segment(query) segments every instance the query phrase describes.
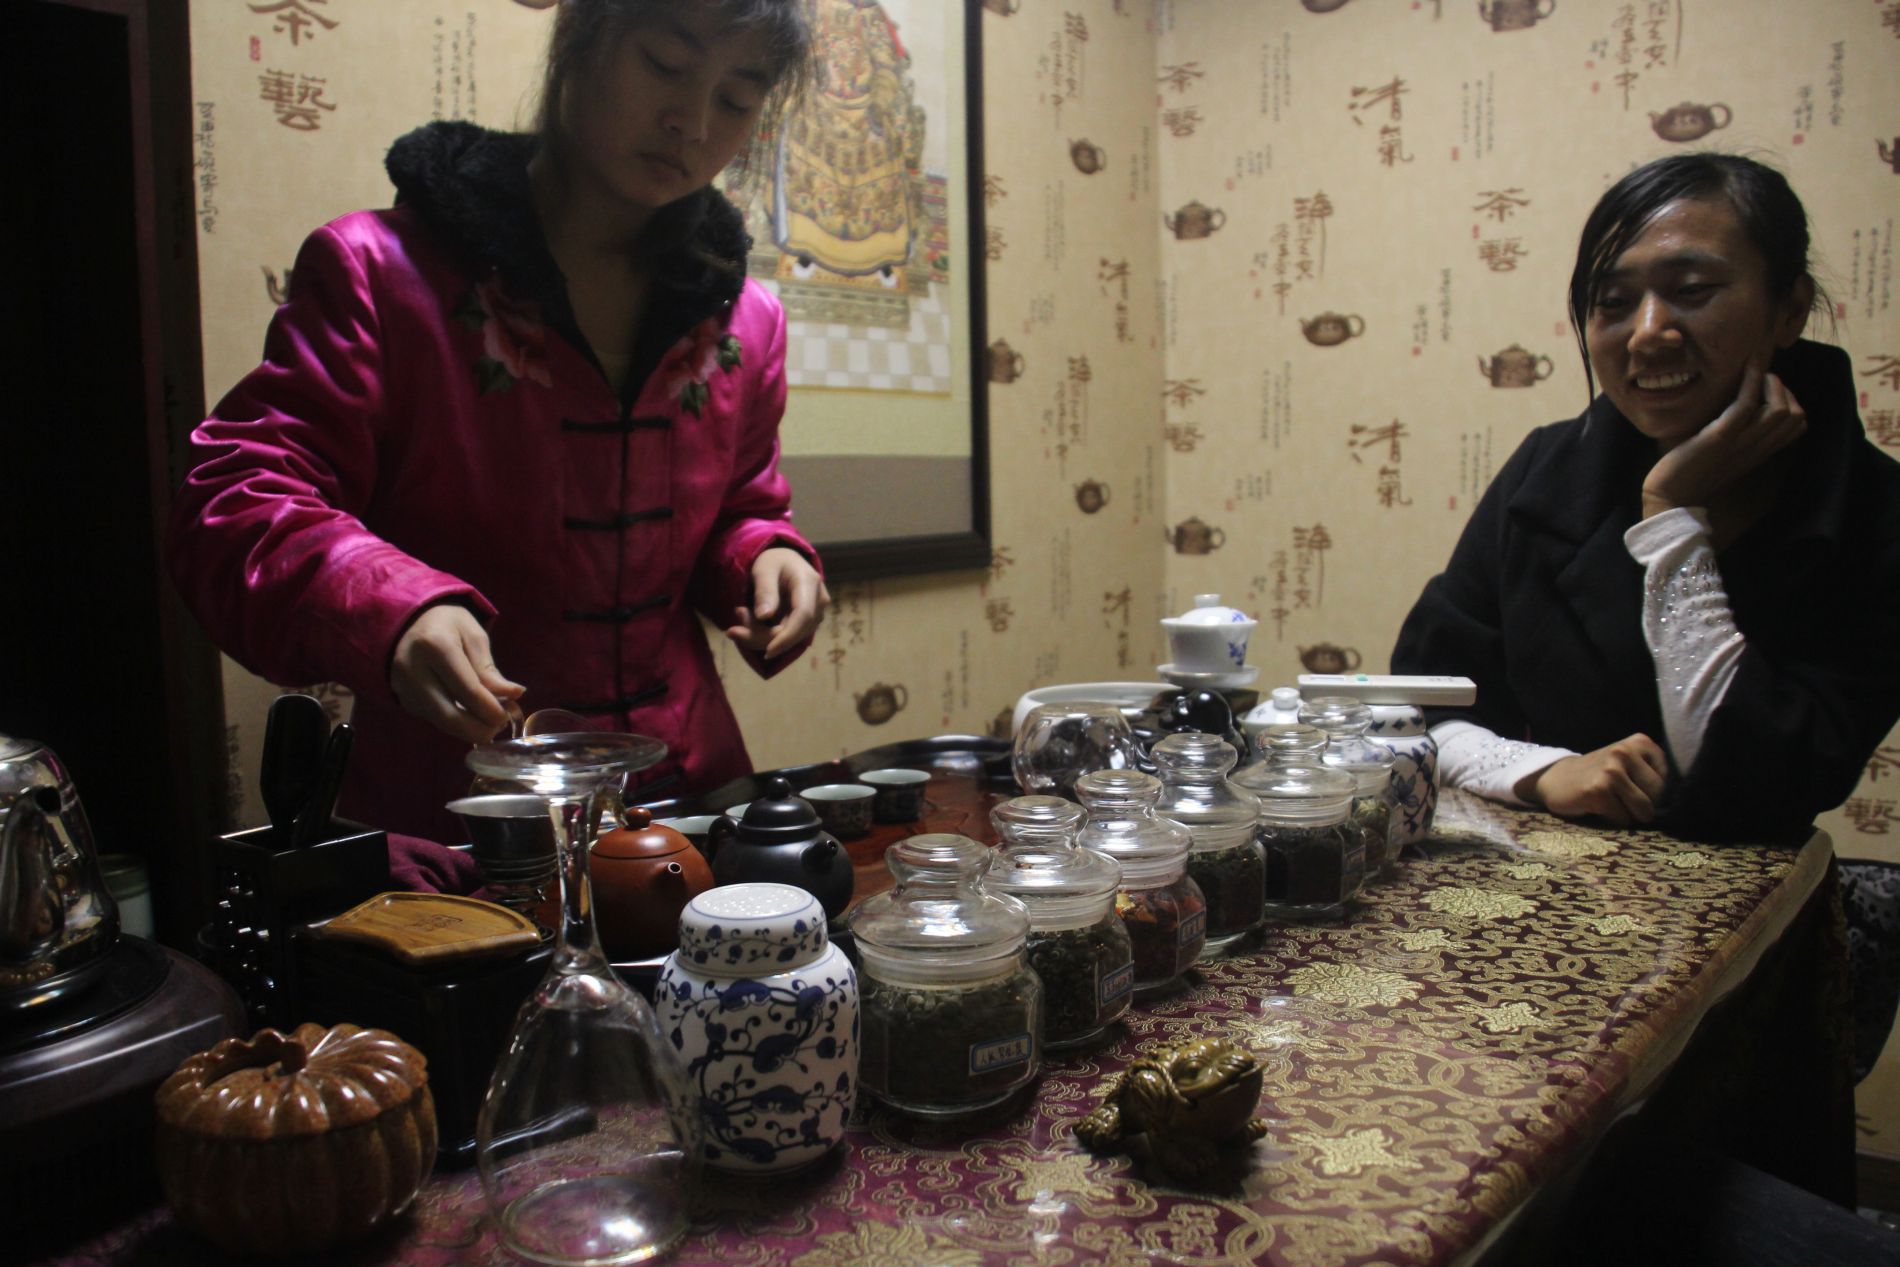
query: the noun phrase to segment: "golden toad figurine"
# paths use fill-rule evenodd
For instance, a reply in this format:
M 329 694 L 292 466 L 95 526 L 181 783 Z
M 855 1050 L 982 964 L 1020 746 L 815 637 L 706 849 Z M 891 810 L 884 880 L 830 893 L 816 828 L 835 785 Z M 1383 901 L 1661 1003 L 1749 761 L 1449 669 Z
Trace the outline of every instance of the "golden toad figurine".
M 1076 1126 L 1075 1134 L 1089 1148 L 1100 1151 L 1116 1149 L 1131 1136 L 1145 1134 L 1151 1156 L 1164 1168 L 1188 1182 L 1205 1178 L 1215 1165 L 1217 1147 L 1232 1142 L 1251 1142 L 1265 1135 L 1269 1123 L 1253 1114 L 1262 1089 L 1263 1069 L 1250 1052 L 1224 1040 L 1198 1039 L 1166 1045 L 1137 1060 L 1111 1082 L 1099 1107 Z

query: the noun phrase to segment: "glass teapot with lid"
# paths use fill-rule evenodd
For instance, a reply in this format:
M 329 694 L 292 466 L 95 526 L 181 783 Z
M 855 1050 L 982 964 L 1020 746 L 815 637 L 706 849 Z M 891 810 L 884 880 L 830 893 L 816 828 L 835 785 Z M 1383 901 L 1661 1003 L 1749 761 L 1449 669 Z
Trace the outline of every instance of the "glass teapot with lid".
M 91 830 L 69 775 L 52 751 L 35 741 L 0 736 L 0 1015 L 21 1011 L 63 997 L 93 982 L 118 937 L 118 911 L 99 875 Z

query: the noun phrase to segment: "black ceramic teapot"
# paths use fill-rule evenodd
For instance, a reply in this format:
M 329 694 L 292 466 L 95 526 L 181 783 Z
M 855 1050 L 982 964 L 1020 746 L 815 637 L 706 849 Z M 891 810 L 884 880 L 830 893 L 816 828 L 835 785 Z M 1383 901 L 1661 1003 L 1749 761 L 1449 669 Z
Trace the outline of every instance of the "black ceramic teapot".
M 851 858 L 834 837 L 823 830 L 811 804 L 794 794 L 788 781 L 779 776 L 768 781 L 763 795 L 749 803 L 742 820 L 723 815 L 712 825 L 707 838 L 715 883 L 775 882 L 792 885 L 810 892 L 822 905 L 828 918 L 837 919 L 853 895 L 854 877 Z
M 1139 767 L 1145 772 L 1154 773 L 1154 767 L 1145 755 L 1162 739 L 1171 734 L 1200 732 L 1212 735 L 1227 741 L 1243 759 L 1248 750 L 1246 739 L 1236 721 L 1234 710 L 1226 697 L 1215 691 L 1198 689 L 1180 691 L 1158 696 L 1130 725 L 1145 756 Z

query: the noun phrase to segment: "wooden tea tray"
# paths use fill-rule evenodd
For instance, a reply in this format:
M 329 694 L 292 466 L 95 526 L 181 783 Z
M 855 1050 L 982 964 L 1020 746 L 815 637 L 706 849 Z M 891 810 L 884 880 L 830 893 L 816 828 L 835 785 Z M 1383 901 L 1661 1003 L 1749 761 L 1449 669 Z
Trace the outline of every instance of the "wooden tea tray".
M 409 965 L 436 966 L 532 949 L 540 943 L 543 933 L 533 921 L 497 904 L 463 896 L 406 892 L 385 892 L 331 918 L 309 926 L 314 936 L 368 944 Z

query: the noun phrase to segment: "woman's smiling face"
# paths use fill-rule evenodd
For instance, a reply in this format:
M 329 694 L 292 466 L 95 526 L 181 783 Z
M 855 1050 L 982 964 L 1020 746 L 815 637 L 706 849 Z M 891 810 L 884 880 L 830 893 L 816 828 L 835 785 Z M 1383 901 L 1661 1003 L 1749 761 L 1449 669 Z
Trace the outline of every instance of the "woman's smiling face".
M 1804 276 L 1784 297 L 1772 294 L 1767 263 L 1727 199 L 1683 199 L 1666 204 L 1630 243 L 1600 281 L 1585 332 L 1592 369 L 1612 403 L 1643 433 L 1667 449 L 1693 436 L 1733 402 L 1751 357 L 1767 362 L 1777 348 L 1792 345 L 1804 328 L 1813 286 Z

